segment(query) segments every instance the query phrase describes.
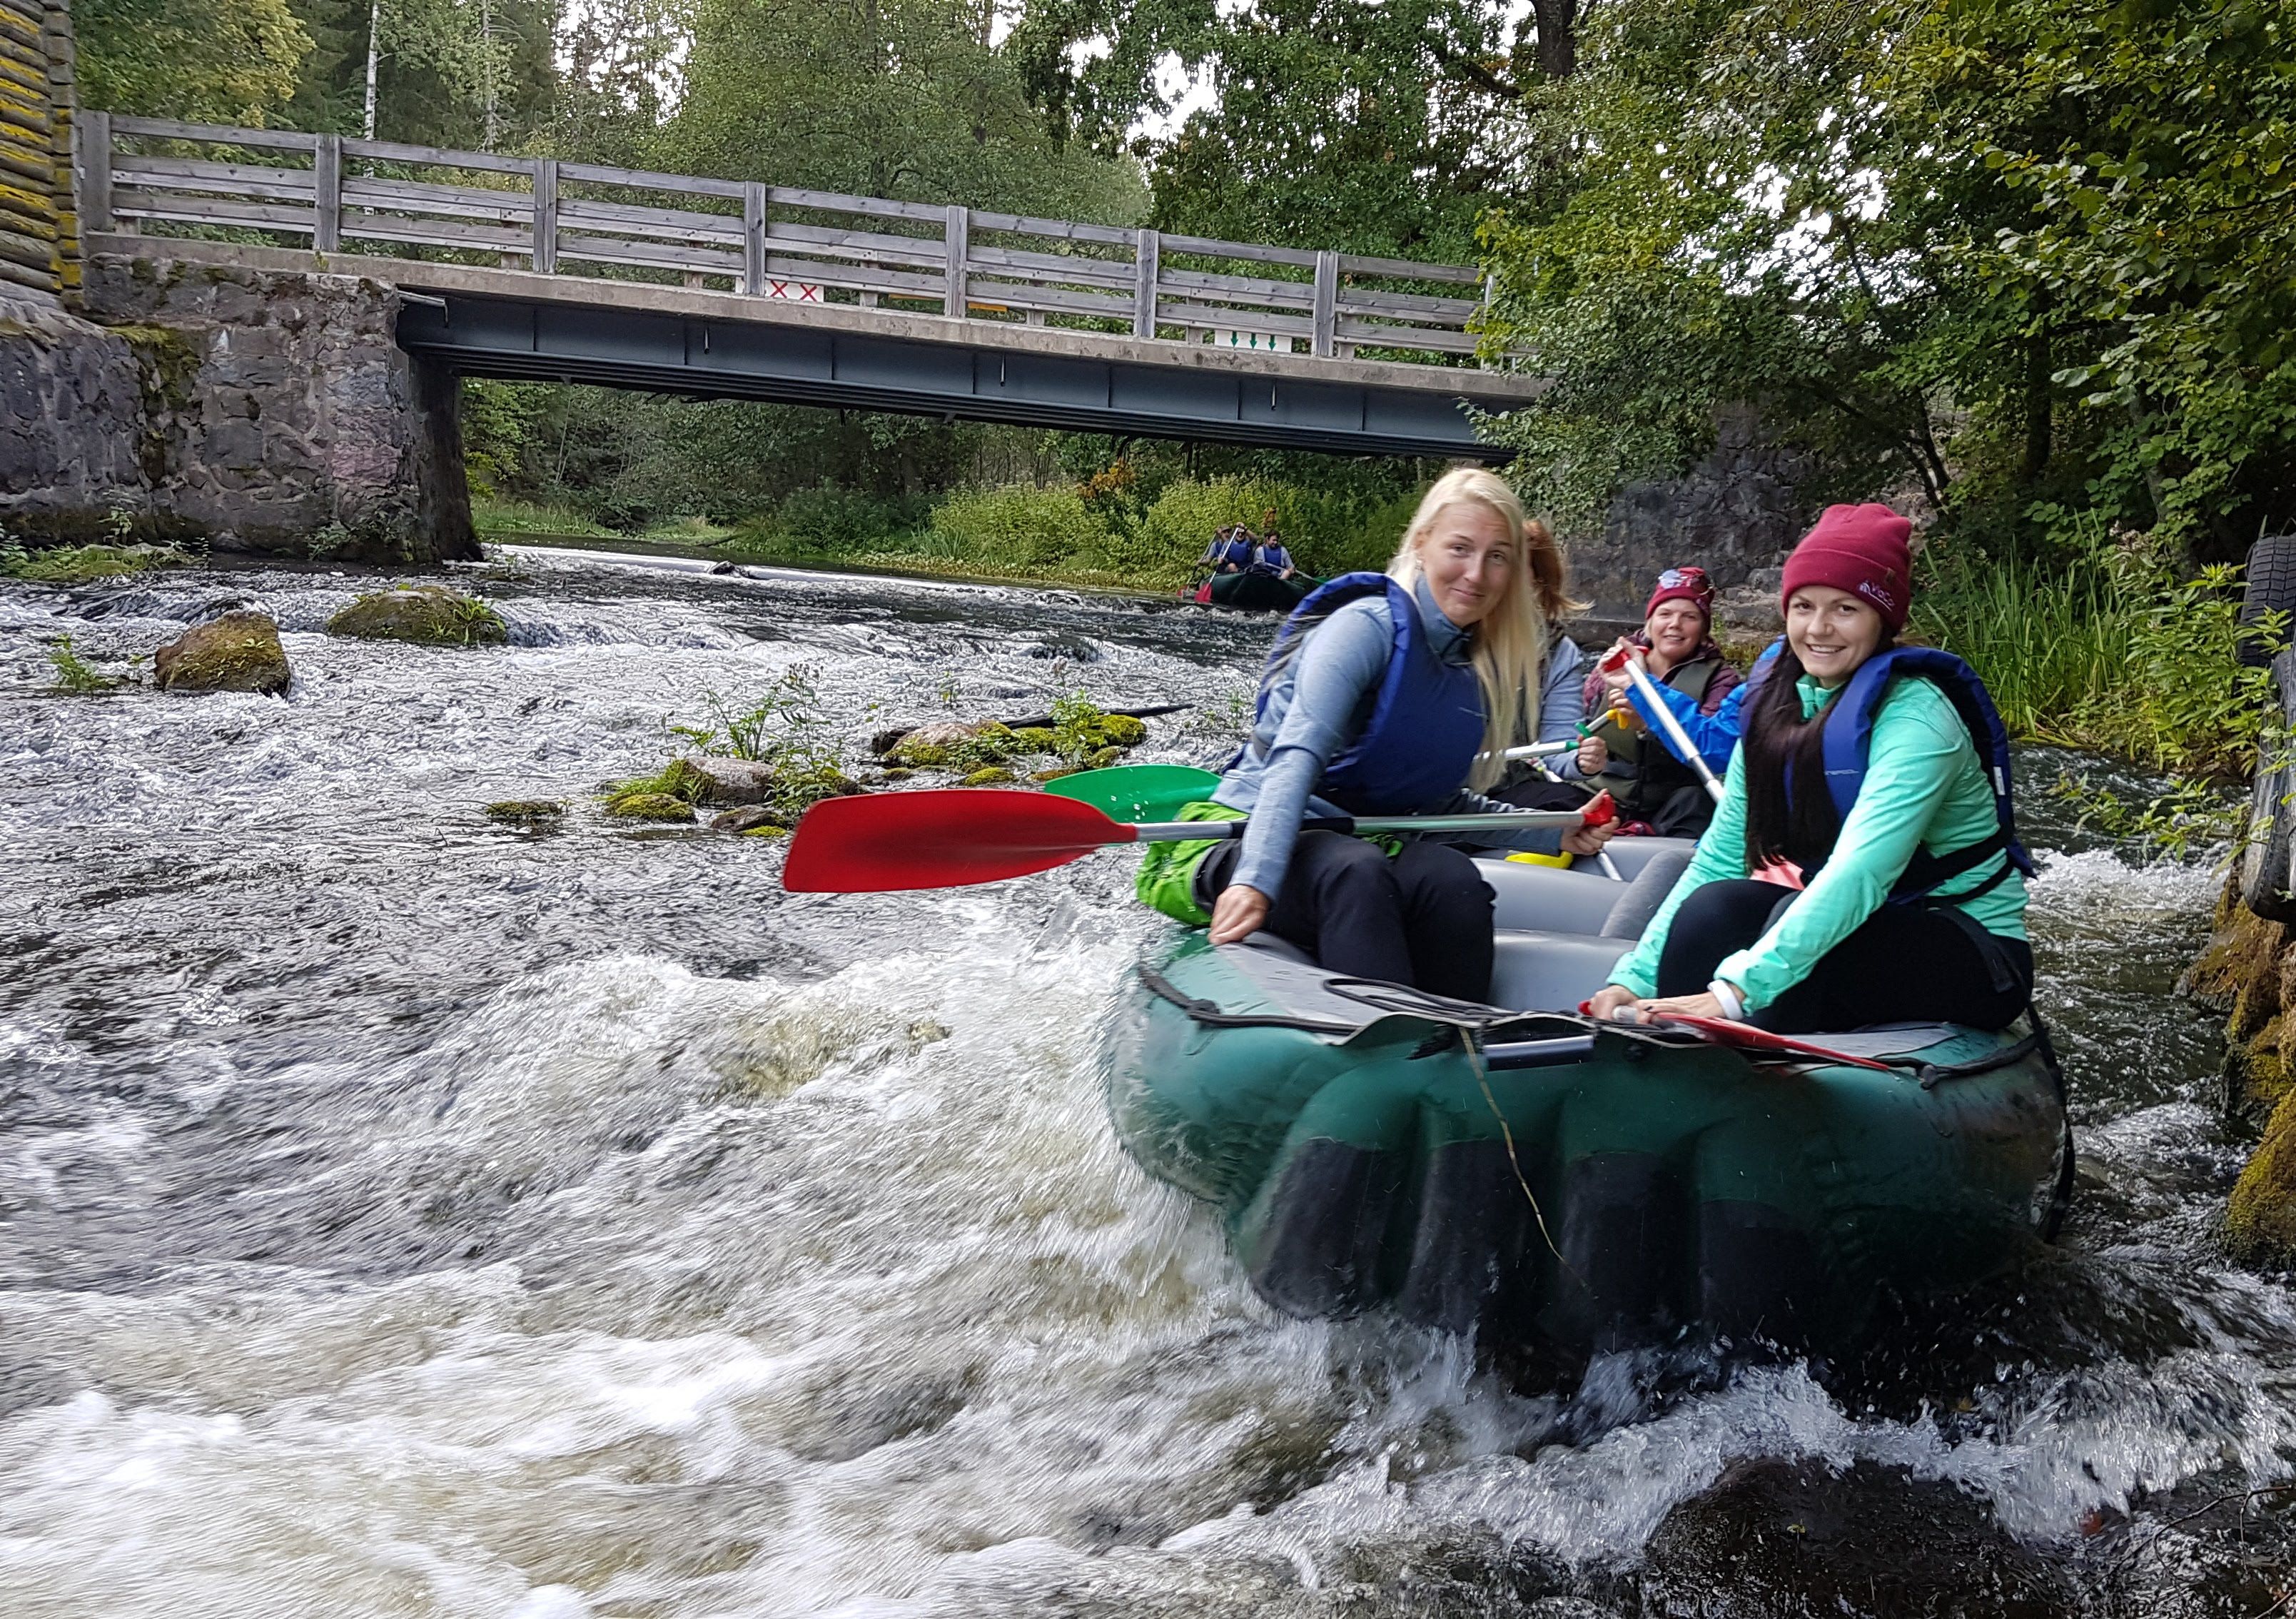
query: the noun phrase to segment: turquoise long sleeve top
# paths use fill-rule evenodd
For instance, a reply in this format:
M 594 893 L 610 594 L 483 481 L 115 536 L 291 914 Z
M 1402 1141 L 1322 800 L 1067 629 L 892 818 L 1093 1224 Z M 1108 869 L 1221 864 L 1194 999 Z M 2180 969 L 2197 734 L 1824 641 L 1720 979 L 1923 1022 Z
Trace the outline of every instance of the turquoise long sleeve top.
M 1993 835 L 1998 826 L 1993 792 L 1971 736 L 1945 693 L 1927 679 L 1909 676 L 1895 681 L 1875 714 L 1867 774 L 1830 859 L 1763 938 L 1722 961 L 1715 976 L 1740 988 L 1748 1011 L 1765 1007 L 1807 976 L 1819 960 L 1877 911 L 1919 849 L 1945 855 Z M 1723 799 L 1687 869 L 1632 951 L 1611 974 L 1611 982 L 1643 998 L 1655 993 L 1657 968 L 1674 916 L 1689 894 L 1706 883 L 1751 876 L 1745 845 L 1746 805 L 1742 750 L 1730 761 Z M 1980 925 L 2000 936 L 2024 941 L 2027 893 L 2022 875 L 2013 870 L 1984 893 L 1974 892 L 2000 871 L 2005 854 L 1948 883 L 1934 897 L 1964 908 Z M 1796 683 L 1806 720 L 1816 715 L 1834 694 L 1807 675 Z

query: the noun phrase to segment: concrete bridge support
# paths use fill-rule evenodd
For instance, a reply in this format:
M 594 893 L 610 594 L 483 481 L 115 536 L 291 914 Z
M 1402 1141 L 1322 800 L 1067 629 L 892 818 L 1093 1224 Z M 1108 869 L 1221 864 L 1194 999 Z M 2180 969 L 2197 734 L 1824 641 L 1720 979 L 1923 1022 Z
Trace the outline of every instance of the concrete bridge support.
M 67 0 L 0 0 L 0 530 L 12 538 L 84 540 L 127 535 L 200 539 L 221 548 L 415 563 L 475 555 L 457 426 L 458 385 L 440 365 L 399 349 L 394 338 L 400 298 L 392 287 L 358 275 L 209 266 L 83 253 L 73 185 L 73 51 Z
M 222 549 L 416 564 L 478 555 L 463 473 L 456 381 L 440 366 L 402 350 L 393 338 L 400 300 L 395 289 L 364 277 L 197 267 L 99 255 L 86 261 L 77 310 L 0 293 L 0 525 L 22 538 L 84 539 L 123 532 L 206 543 Z

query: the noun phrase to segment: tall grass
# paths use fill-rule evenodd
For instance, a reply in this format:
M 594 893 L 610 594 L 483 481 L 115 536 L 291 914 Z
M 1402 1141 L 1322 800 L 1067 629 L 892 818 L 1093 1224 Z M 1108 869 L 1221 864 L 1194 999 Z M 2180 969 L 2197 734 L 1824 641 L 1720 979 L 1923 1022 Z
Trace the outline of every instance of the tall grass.
M 2188 779 L 2230 781 L 2251 769 L 2260 728 L 2272 713 L 2267 671 L 2242 664 L 2238 570 L 2214 565 L 2187 577 L 2148 536 L 2098 541 L 2055 568 L 2019 558 L 1966 562 L 1936 571 L 1916 593 L 1916 632 L 1968 661 L 1984 678 L 2013 736 L 2105 752 Z
M 2087 566 L 2054 571 L 2027 558 L 1972 562 L 1939 571 L 1916 590 L 1913 633 L 1956 654 L 1980 672 L 2013 736 L 2062 745 L 2094 745 L 2090 717 L 2125 680 L 2139 622 L 2129 604 L 2101 571 Z

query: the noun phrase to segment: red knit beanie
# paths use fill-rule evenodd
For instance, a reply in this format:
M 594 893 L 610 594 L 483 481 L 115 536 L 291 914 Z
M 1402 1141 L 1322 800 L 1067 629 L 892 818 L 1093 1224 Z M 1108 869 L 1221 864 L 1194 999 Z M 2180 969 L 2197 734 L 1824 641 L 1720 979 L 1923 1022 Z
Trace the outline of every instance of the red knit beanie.
M 1715 593 L 1710 579 L 1703 569 L 1694 566 L 1667 569 L 1659 576 L 1656 588 L 1646 604 L 1644 617 L 1646 621 L 1660 604 L 1670 600 L 1688 600 L 1697 606 L 1710 625 Z
M 1910 520 L 1881 504 L 1830 505 L 1791 555 L 1784 571 L 1780 605 L 1784 606 L 1798 590 L 1811 585 L 1832 587 L 1857 596 L 1875 608 L 1892 634 L 1903 629 L 1911 603 Z

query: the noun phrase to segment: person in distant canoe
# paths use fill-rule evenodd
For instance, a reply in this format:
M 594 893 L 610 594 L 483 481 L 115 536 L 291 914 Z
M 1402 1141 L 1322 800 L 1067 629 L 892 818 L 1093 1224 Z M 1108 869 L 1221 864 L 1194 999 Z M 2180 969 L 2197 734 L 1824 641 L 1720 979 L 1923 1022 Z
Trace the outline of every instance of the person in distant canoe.
M 1642 823 L 1660 835 L 1696 837 L 1710 823 L 1714 802 L 1688 763 L 1677 759 L 1657 729 L 1655 718 L 1638 713 L 1643 703 L 1623 670 L 1609 675 L 1598 670 L 1587 678 L 1582 690 L 1585 712 L 1603 717 L 1589 731 L 1576 754 L 1577 771 L 1595 787 L 1610 790 L 1628 824 Z M 1742 678 L 1710 634 L 1715 592 L 1703 569 L 1687 566 L 1663 571 L 1646 605 L 1644 625 L 1618 645 L 1640 652 L 1654 683 L 1673 692 L 1698 715 L 1714 716 Z
M 1208 926 L 1214 944 L 1235 942 L 1265 927 L 1334 971 L 1477 1001 L 1488 999 L 1493 962 L 1493 894 L 1463 850 L 1436 840 L 1375 841 L 1300 826 L 1306 814 L 1442 813 L 1507 809 L 1473 790 L 1496 781 L 1521 719 L 1540 706 L 1551 620 L 1576 606 L 1564 595 L 1562 562 L 1545 525 L 1529 522 L 1504 481 L 1482 469 L 1456 469 L 1425 495 L 1385 573 L 1348 573 L 1317 588 L 1287 620 L 1266 663 L 1253 730 L 1210 800 L 1186 806 L 1181 819 L 1250 818 L 1242 839 L 1152 845 L 1137 879 L 1141 900 L 1182 922 Z M 1596 853 L 1611 834 L 1610 827 L 1528 830 L 1507 845 L 1543 852 Z
M 1267 573 L 1284 579 L 1291 579 L 1296 572 L 1296 563 L 1276 531 L 1276 510 L 1268 507 L 1263 514 L 1261 532 L 1255 538 L 1250 566 L 1252 571 Z
M 1744 1019 L 1778 1032 L 1844 1031 L 1877 1023 L 1943 1022 L 1999 1030 L 2030 1004 L 2034 969 L 2024 924 L 2030 860 L 2015 836 L 2005 732 L 1981 681 L 1964 662 L 1936 649 L 1896 645 L 1910 603 L 1910 522 L 1882 505 L 1830 506 L 1792 554 L 1784 572 L 1784 639 L 1757 668 L 1742 706 L 1746 728 L 1713 820 L 1683 877 L 1590 1007 L 1597 1016 L 1657 1011 Z M 1798 867 L 1800 890 L 1753 877 Z
M 1238 522 L 1218 530 L 1196 565 L 1215 574 L 1240 573 L 1248 570 L 1253 563 L 1256 538 L 1247 525 Z

